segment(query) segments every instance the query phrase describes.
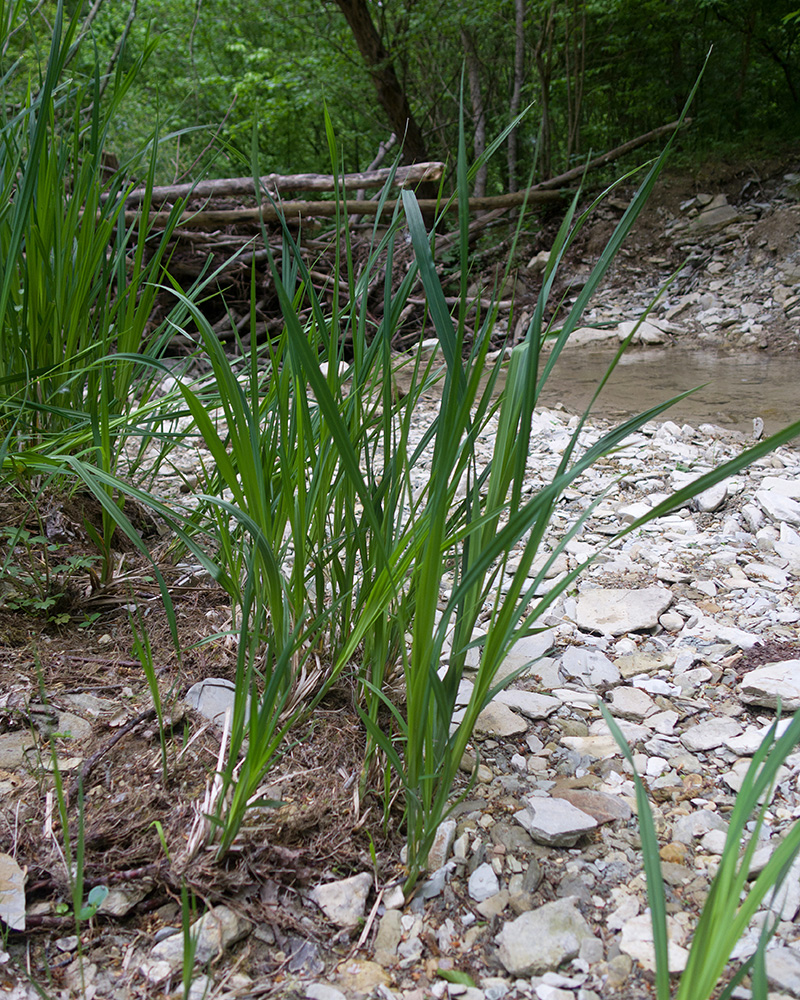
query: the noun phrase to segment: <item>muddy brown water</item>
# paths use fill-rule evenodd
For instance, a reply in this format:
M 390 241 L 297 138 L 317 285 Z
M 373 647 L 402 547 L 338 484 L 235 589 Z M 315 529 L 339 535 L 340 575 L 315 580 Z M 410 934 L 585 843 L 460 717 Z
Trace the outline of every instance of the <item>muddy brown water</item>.
M 701 386 L 698 391 L 668 410 L 660 419 L 695 426 L 707 422 L 752 434 L 754 417 L 761 417 L 766 433 L 774 433 L 800 417 L 800 357 L 769 357 L 755 352 L 725 353 L 709 349 L 677 347 L 630 349 L 623 357 L 592 411 L 595 415 L 612 419 L 620 419 L 642 411 L 686 390 Z M 553 406 L 560 402 L 570 412 L 583 412 L 614 355 L 612 350 L 576 348 L 563 352 L 541 396 L 542 405 Z

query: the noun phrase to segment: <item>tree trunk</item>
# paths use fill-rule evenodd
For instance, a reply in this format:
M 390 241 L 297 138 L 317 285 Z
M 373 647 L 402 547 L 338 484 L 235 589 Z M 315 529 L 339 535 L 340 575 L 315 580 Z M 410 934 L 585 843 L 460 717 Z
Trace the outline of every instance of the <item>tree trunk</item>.
M 552 143 L 550 105 L 550 90 L 552 75 L 554 39 L 555 6 L 552 2 L 549 7 L 536 44 L 534 52 L 540 84 L 540 93 L 542 112 L 540 131 L 540 142 L 538 162 L 539 175 L 546 179 L 552 175 Z
M 567 138 L 565 164 L 567 169 L 573 155 L 580 153 L 580 120 L 585 70 L 586 15 L 585 6 L 573 2 L 572 12 L 565 17 L 565 72 L 567 92 Z
M 521 102 L 521 95 L 524 76 L 524 30 L 525 0 L 515 0 L 515 49 L 513 87 L 509 108 L 510 116 L 512 120 L 518 115 Z M 518 190 L 517 165 L 518 133 L 516 128 L 509 134 L 507 155 L 508 169 L 508 184 L 509 192 L 513 193 Z
M 486 146 L 486 119 L 480 83 L 480 73 L 478 59 L 473 41 L 466 29 L 462 25 L 461 32 L 462 43 L 464 49 L 471 102 L 473 110 L 474 132 L 473 148 L 476 161 L 484 154 Z M 479 198 L 485 195 L 488 166 L 485 162 L 476 173 L 473 193 L 473 197 Z
M 408 163 L 428 160 L 425 142 L 420 128 L 413 116 L 405 93 L 396 74 L 390 55 L 384 45 L 372 20 L 366 0 L 334 0 L 343 13 L 371 77 L 380 104 L 387 116 L 392 129 L 402 142 L 404 160 Z

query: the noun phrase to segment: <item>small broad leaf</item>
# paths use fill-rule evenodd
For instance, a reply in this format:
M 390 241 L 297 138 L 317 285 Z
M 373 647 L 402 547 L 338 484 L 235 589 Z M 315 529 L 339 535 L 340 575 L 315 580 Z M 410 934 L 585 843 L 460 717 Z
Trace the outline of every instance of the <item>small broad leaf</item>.
M 452 970 L 440 968 L 437 971 L 437 975 L 441 978 L 450 983 L 461 985 L 468 987 L 475 988 L 476 984 L 472 978 L 467 973 L 457 970 Z
M 91 919 L 105 900 L 109 893 L 109 889 L 104 886 L 95 886 L 89 893 L 86 904 L 77 915 L 78 920 L 82 921 Z

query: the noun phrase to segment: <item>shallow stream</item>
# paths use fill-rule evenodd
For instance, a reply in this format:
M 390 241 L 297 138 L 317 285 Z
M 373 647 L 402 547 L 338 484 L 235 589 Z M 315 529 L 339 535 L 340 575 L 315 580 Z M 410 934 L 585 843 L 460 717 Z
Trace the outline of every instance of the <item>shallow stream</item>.
M 597 416 L 620 418 L 642 411 L 687 389 L 704 386 L 666 412 L 662 418 L 698 426 L 705 422 L 752 433 L 754 417 L 763 419 L 765 433 L 772 433 L 800 417 L 800 357 L 770 357 L 754 352 L 724 353 L 713 350 L 672 346 L 668 348 L 651 348 L 630 349 L 623 357 L 593 409 Z M 561 403 L 571 412 L 582 412 L 614 355 L 610 349 L 575 348 L 565 352 L 559 360 L 542 395 L 541 401 L 546 407 Z

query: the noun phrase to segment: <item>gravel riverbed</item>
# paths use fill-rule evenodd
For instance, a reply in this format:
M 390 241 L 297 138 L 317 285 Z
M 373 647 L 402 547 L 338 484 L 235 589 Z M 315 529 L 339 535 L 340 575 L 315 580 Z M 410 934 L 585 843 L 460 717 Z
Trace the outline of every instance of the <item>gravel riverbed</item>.
M 697 428 L 668 422 L 646 426 L 574 484 L 557 507 L 545 545 L 552 547 L 593 504 L 585 525 L 549 567 L 545 587 L 596 551 L 600 556 L 540 621 L 548 629 L 517 644 L 503 669 L 531 664 L 481 715 L 472 750 L 479 755 L 478 780 L 440 831 L 429 879 L 407 905 L 396 888 L 375 886 L 371 872 L 313 886 L 300 906 L 323 914 L 352 948 L 346 961 L 308 941 L 284 942 L 286 971 L 281 992 L 320 1000 L 379 996 L 387 1000 L 456 996 L 469 1000 L 533 997 L 543 1000 L 597 1000 L 600 996 L 647 997 L 652 991 L 653 951 L 631 773 L 596 706 L 602 698 L 620 723 L 650 794 L 667 889 L 672 969 L 680 972 L 724 844 L 728 817 L 751 757 L 774 718 L 778 697 L 787 713 L 800 707 L 800 451 L 784 446 L 733 478 L 607 548 L 608 539 L 674 491 L 752 444 L 743 434 L 706 424 Z M 770 913 L 781 917 L 769 958 L 770 985 L 779 994 L 800 996 L 800 864 L 795 865 L 779 895 L 765 904 L 736 952 L 740 958 L 754 949 L 759 927 Z M 529 461 L 530 491 L 540 487 L 554 472 L 578 419 L 558 409 L 537 411 Z M 788 757 L 767 813 L 753 876 L 800 814 L 800 752 Z M 253 996 L 256 985 L 241 974 L 215 996 Z M 591 446 L 608 427 L 597 420 L 581 432 L 581 447 Z M 444 981 L 441 970 L 467 972 L 474 986 Z M 155 968 L 152 955 L 141 964 L 143 973 Z M 478 445 L 489 453 L 491 437 Z

